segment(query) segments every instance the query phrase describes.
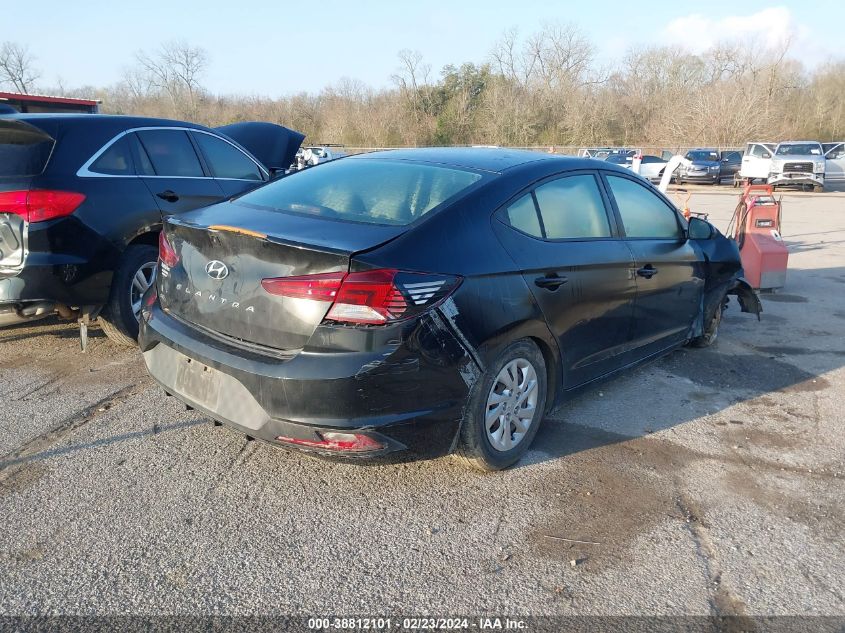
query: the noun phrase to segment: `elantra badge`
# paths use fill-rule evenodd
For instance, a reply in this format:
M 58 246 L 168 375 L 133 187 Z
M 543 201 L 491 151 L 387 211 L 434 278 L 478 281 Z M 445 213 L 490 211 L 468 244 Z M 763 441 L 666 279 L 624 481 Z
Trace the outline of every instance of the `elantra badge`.
M 230 271 L 224 262 L 217 260 L 212 260 L 207 263 L 205 270 L 209 277 L 216 280 L 221 280 L 227 277 Z

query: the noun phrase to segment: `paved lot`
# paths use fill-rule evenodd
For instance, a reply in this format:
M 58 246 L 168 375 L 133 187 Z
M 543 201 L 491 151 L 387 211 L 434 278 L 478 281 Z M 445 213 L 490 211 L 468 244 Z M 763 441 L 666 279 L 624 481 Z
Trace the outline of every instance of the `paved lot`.
M 508 472 L 486 475 L 469 472 L 453 459 L 374 467 L 332 463 L 260 445 L 184 409 L 151 383 L 137 353 L 117 349 L 94 328 L 90 352 L 79 354 L 75 327 L 57 321 L 0 331 L 0 613 L 258 613 L 707 614 L 845 614 L 845 544 L 843 540 L 845 488 L 845 194 L 785 194 L 784 233 L 792 251 L 788 284 L 782 293 L 765 297 L 762 323 L 730 306 L 717 347 L 709 350 L 683 350 L 587 393 L 554 412 L 546 421 L 527 460 Z M 735 203 L 733 190 L 699 188 L 691 204 L 724 227 Z

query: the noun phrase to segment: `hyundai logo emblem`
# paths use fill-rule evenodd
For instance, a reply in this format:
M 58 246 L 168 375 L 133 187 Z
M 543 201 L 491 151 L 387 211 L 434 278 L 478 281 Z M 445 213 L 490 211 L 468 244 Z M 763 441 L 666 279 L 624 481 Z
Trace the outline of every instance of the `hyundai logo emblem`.
M 207 263 L 205 270 L 209 277 L 217 280 L 221 280 L 227 277 L 230 271 L 224 262 L 217 260 L 212 260 Z

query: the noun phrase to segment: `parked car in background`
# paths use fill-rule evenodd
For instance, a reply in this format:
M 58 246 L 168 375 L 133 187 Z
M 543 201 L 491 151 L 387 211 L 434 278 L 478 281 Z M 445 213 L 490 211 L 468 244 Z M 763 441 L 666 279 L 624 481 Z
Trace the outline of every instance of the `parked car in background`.
M 743 151 L 728 150 L 720 152 L 720 180 L 730 179 L 734 180 L 741 167 Z
M 766 142 L 749 142 L 743 155 L 740 168 L 739 177 L 743 180 L 752 182 L 757 181 L 767 182 L 770 171 L 772 155 L 774 153 L 777 144 Z
M 628 168 L 632 167 L 633 161 L 633 155 L 629 154 L 615 154 L 610 154 L 603 160 L 608 163 L 617 165 Z
M 825 153 L 826 164 L 825 169 L 825 182 L 829 183 L 845 181 L 845 142 L 838 142 L 834 143 L 829 143 L 821 144 Z
M 643 155 L 639 170 L 639 175 L 653 182 L 658 182 L 662 176 L 667 162 L 660 157 L 648 155 Z M 605 158 L 605 162 L 618 165 L 633 170 L 634 155 L 626 153 L 622 154 L 616 153 Z
M 667 197 L 628 170 L 608 162 L 505 149 L 435 148 L 378 152 L 353 156 L 288 175 L 226 202 L 166 219 L 161 239 L 159 275 L 142 308 L 140 344 L 147 369 L 168 393 L 226 425 L 272 444 L 326 455 L 371 458 L 399 452 L 426 458 L 456 450 L 471 464 L 486 471 L 508 467 L 527 451 L 546 412 L 581 387 L 688 343 L 704 347 L 715 340 L 728 294 L 736 294 L 743 311 L 760 313 L 760 302 L 744 279 L 737 245 L 699 217 L 687 222 Z
M 663 175 L 667 162 L 667 161 L 659 157 L 650 155 L 643 155 L 639 170 L 639 174 L 645 178 L 653 182 L 659 182 Z
M 681 164 L 675 172 L 675 179 L 678 184 L 683 184 L 683 182 L 717 184 L 720 182 L 720 153 L 715 149 L 704 149 L 701 148 L 688 151 L 684 157 L 690 164 Z
M 290 169 L 299 170 L 346 156 L 342 145 L 325 145 L 323 146 L 317 146 L 301 147 L 296 153 L 294 162 Z
M 58 313 L 63 317 L 89 319 L 100 315 L 106 335 L 123 344 L 136 344 L 141 298 L 154 279 L 162 217 L 179 214 L 226 199 L 268 181 L 271 168 L 289 165 L 298 146 L 287 148 L 290 134 L 302 136 L 273 124 L 243 123 L 227 127 L 228 134 L 185 122 L 125 116 L 46 114 L 0 115 L 0 326 Z M 264 163 L 237 141 L 255 136 L 263 140 L 256 149 L 268 162 Z
M 825 180 L 826 160 L 821 144 L 817 142 L 807 141 L 789 141 L 778 144 L 771 159 L 768 183 L 775 186 L 794 185 L 805 187 L 812 187 L 819 191 L 823 189 Z

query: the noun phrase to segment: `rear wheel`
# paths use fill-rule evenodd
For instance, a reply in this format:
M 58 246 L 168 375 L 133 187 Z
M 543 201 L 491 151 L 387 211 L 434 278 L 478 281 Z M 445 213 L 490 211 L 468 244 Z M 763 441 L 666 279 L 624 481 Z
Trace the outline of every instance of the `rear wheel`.
M 103 330 L 111 340 L 121 345 L 130 346 L 137 345 L 141 304 L 142 296 L 155 280 L 155 275 L 158 252 L 155 247 L 148 245 L 132 245 L 127 248 L 113 278 L 110 298 L 100 317 Z
M 506 468 L 517 462 L 528 450 L 536 434 L 545 411 L 547 388 L 546 366 L 541 352 L 533 342 L 524 339 L 514 343 L 507 348 L 491 363 L 473 387 L 462 421 L 458 454 L 472 467 L 485 471 L 492 471 Z

